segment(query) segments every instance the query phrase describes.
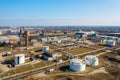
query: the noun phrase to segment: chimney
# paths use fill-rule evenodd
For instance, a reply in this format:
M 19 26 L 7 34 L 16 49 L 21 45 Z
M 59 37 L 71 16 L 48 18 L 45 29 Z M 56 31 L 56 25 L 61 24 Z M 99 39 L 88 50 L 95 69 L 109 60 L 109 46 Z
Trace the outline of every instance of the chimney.
M 28 48 L 28 43 L 29 31 L 25 31 L 25 44 L 27 50 Z

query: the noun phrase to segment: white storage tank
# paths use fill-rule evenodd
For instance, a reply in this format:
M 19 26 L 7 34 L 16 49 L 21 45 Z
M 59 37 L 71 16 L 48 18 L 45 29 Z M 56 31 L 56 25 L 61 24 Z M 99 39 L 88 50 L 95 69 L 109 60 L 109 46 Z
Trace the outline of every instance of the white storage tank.
M 90 55 L 86 55 L 88 56 L 85 56 L 84 60 L 86 64 L 86 65 L 93 66 L 97 66 L 98 64 L 98 58 L 96 56 Z
M 18 54 L 14 56 L 14 60 L 15 64 L 21 64 L 25 62 L 25 55 L 23 54 Z
M 83 60 L 77 59 L 74 59 L 70 60 L 70 69 L 73 71 L 84 71 L 86 66 L 86 64 L 81 61 Z
M 46 52 L 45 51 L 49 50 L 49 46 L 43 46 L 42 48 L 42 52 Z
M 116 42 L 115 40 L 107 40 L 106 43 L 107 46 L 115 46 Z

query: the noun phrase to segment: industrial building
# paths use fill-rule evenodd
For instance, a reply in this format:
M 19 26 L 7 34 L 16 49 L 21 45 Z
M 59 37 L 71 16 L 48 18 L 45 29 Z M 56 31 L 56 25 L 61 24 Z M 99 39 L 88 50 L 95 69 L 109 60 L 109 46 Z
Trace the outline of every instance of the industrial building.
M 51 44 L 56 44 L 61 43 L 61 40 L 57 39 L 58 40 L 51 40 Z
M 79 33 L 81 33 L 89 35 L 95 34 L 95 31 L 85 31 L 79 30 L 74 32 Z
M 120 38 L 118 38 L 117 43 L 118 44 L 120 44 Z
M 49 60 L 56 59 L 57 58 L 62 56 L 63 55 L 57 52 L 48 50 L 49 51 L 46 51 L 44 52 L 42 57 L 44 58 L 42 59 Z
M 87 31 L 77 30 L 76 32 L 75 30 L 75 35 L 79 37 L 80 38 L 84 38 L 84 39 L 90 36 L 96 36 L 96 35 L 95 31 Z
M 82 60 L 78 59 L 73 59 L 71 60 L 70 61 L 70 69 L 73 71 L 84 71 L 86 66 L 86 65 Z
M 23 54 L 18 54 L 14 56 L 14 60 L 15 64 L 21 64 L 25 62 L 25 55 Z
M 63 41 L 70 40 L 71 38 L 72 37 L 64 36 L 59 36 L 59 39 Z
M 42 38 L 41 37 L 41 42 L 47 42 L 48 40 L 48 38 L 46 37 Z
M 12 30 L 9 31 L 10 35 L 16 35 L 20 33 L 20 30 L 16 29 Z
M 49 51 L 49 46 L 44 46 L 43 45 L 42 50 L 43 53 L 47 51 L 48 49 Z
M 41 57 L 45 60 L 46 60 L 50 61 L 54 59 L 53 58 L 45 55 L 44 55 Z
M 62 55 L 54 51 L 49 51 L 51 50 L 44 52 L 44 55 L 46 55 L 50 57 L 60 57 Z
M 15 36 L 6 36 L 8 37 L 4 36 L 1 36 L 0 38 L 0 42 L 3 43 L 3 42 L 8 43 L 16 43 L 20 41 L 19 39 L 21 39 L 19 37 Z
M 106 46 L 115 46 L 116 45 L 116 41 L 114 40 L 107 40 L 106 42 Z
M 86 55 L 88 56 L 85 56 L 84 60 L 86 64 L 86 65 L 93 66 L 97 66 L 98 64 L 98 58 L 96 56 L 90 55 Z
M 10 41 L 11 40 L 7 37 L 0 37 L 0 42 L 3 43 L 1 42 L 9 43 Z

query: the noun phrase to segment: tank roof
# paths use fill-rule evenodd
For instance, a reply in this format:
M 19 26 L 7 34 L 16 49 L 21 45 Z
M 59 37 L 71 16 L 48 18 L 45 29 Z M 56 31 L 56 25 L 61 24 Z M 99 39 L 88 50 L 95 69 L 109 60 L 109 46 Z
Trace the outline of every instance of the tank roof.
M 70 63 L 80 64 L 84 64 L 82 60 L 80 59 L 73 59 L 69 61 L 71 62 Z
M 93 55 L 89 55 L 85 56 L 85 59 L 97 59 L 97 57 Z

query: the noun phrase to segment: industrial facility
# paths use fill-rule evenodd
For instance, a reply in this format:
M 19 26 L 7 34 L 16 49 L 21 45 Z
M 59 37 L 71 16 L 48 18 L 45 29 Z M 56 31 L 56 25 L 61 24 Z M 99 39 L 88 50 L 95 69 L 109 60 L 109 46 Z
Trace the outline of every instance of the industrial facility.
M 8 78 L 13 79 L 12 75 L 15 78 L 17 78 L 24 75 L 27 76 L 32 72 L 32 76 L 35 73 L 42 73 L 46 74 L 57 73 L 61 72 L 62 73 L 69 73 L 73 74 L 74 72 L 86 74 L 91 71 L 99 68 L 106 65 L 104 62 L 101 62 L 101 57 L 97 57 L 106 54 L 113 51 L 116 53 L 118 53 L 120 42 L 119 38 L 110 36 L 104 35 L 99 32 L 91 30 L 80 30 L 79 28 L 74 30 L 74 28 L 69 29 L 63 28 L 58 29 L 54 28 L 30 28 L 20 27 L 22 28 L 12 29 L 6 29 L 1 32 L 7 32 L 10 31 L 10 32 L 10 34 L 5 34 L 1 33 L 0 40 L 0 61 L 1 61 L 0 65 L 1 69 L 0 68 L 1 73 L 5 73 L 4 74 L 0 74 L 0 78 L 4 78 L 6 79 Z M 14 30 L 12 31 L 11 32 L 10 30 Z

